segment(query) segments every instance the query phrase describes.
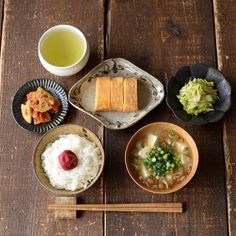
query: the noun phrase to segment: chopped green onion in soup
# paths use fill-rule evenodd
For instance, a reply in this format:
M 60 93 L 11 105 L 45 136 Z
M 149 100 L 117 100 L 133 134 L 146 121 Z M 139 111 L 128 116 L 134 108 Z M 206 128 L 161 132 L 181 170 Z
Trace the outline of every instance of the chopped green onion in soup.
M 156 188 L 162 190 L 171 188 L 175 186 L 184 179 L 190 173 L 192 166 L 192 160 L 190 151 L 187 143 L 177 134 L 172 130 L 165 130 L 162 132 L 157 134 L 155 132 L 151 134 L 149 133 L 143 138 L 140 146 L 140 141 L 138 141 L 140 149 L 136 147 L 136 153 L 133 158 L 133 166 L 134 166 L 139 179 L 150 188 Z

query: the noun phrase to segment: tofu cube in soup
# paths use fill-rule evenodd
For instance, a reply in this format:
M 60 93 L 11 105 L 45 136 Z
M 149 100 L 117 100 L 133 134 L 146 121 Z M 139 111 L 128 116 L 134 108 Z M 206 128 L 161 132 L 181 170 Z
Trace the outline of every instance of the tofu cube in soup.
M 143 147 L 140 151 L 139 149 L 138 156 L 139 156 L 144 159 L 146 158 L 148 154 L 151 150 L 152 149 L 148 146 Z
M 152 134 L 148 134 L 147 137 L 146 142 L 147 146 L 150 146 L 148 147 L 153 148 L 155 145 L 157 141 L 157 136 L 156 136 Z

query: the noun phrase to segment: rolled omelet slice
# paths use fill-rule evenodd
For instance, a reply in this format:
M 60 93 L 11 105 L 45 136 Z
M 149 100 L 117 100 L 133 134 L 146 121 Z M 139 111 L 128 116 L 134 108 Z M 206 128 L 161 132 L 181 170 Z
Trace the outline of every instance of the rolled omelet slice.
M 123 82 L 124 81 L 123 77 L 113 77 L 115 78 L 111 78 L 111 110 L 114 111 L 118 111 L 122 112 L 123 108 L 124 95 Z
M 96 80 L 96 89 L 95 100 L 95 104 L 94 111 L 109 111 L 111 108 L 110 100 L 111 88 L 111 78 L 109 77 L 97 77 Z
M 121 111 L 126 112 L 133 112 L 138 110 L 138 102 L 137 85 L 137 78 L 133 77 L 132 78 L 128 78 L 124 79 L 124 95 L 123 110 Z

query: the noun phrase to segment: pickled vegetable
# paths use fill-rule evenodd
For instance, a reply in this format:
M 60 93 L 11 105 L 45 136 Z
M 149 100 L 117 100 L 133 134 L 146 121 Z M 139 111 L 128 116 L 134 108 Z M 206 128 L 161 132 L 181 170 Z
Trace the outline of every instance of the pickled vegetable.
M 182 105 L 183 105 L 183 109 L 189 114 L 192 115 L 196 115 L 214 110 L 213 104 L 214 105 L 218 98 L 217 91 L 214 87 L 214 83 L 200 78 L 195 78 L 193 79 L 192 79 L 180 89 L 179 94 L 177 97 Z

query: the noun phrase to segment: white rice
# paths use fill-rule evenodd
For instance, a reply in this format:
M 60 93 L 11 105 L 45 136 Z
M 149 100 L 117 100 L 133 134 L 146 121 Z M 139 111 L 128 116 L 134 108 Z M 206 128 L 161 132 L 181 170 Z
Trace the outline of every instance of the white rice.
M 77 189 L 86 188 L 91 181 L 96 177 L 100 168 L 102 162 L 101 155 L 99 148 L 96 146 L 95 142 L 92 142 L 85 138 L 78 135 L 69 134 L 67 135 L 61 135 L 58 140 L 57 140 L 52 143 L 48 144 L 45 150 L 42 155 L 42 166 L 50 181 L 51 185 L 58 189 L 64 189 L 73 191 Z M 78 165 L 73 169 L 65 171 L 62 167 L 59 161 L 58 156 L 65 150 L 70 150 L 75 153 L 78 158 Z

